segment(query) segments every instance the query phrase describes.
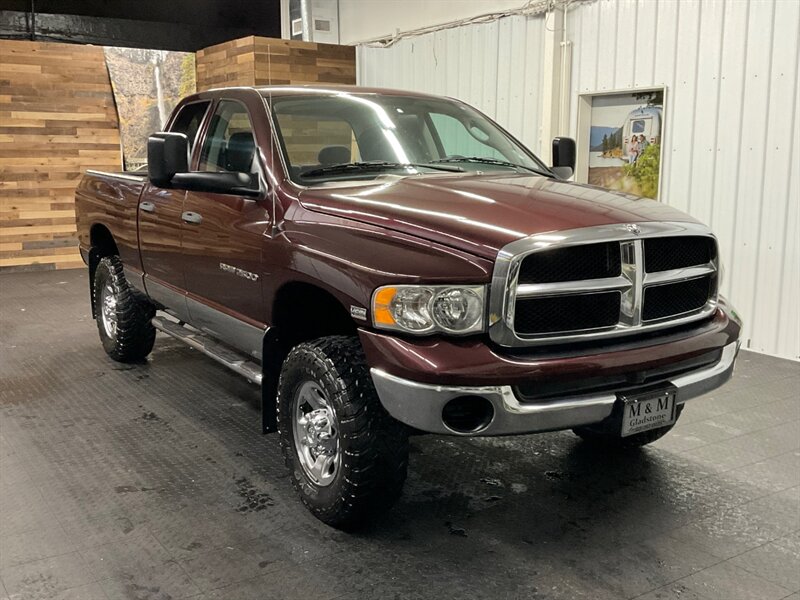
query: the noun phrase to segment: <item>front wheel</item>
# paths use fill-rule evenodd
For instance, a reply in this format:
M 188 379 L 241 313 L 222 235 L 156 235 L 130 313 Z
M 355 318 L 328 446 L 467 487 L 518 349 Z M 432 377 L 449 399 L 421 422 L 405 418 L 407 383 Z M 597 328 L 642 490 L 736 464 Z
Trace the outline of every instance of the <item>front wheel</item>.
M 390 507 L 400 495 L 406 476 L 408 457 L 408 436 L 406 427 L 390 417 L 378 400 L 358 339 L 345 336 L 330 336 L 296 346 L 289 354 L 282 367 L 278 387 L 278 413 L 281 446 L 294 486 L 307 508 L 324 523 L 341 528 L 353 527 L 376 512 Z

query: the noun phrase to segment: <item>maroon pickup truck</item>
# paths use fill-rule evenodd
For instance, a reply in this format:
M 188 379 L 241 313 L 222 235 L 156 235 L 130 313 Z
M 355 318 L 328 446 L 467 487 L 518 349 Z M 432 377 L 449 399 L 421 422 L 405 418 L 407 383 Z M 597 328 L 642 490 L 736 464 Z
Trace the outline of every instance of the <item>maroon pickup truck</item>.
M 180 339 L 262 386 L 262 430 L 277 432 L 301 501 L 321 520 L 339 527 L 351 526 L 398 497 L 406 476 L 408 435 L 423 432 L 461 436 L 491 436 L 571 429 L 588 444 L 630 450 L 661 437 L 673 426 L 687 400 L 718 387 L 731 377 L 739 345 L 740 319 L 718 292 L 721 270 L 716 239 L 703 224 L 661 203 L 570 182 L 576 146 L 568 137 L 553 140 L 554 166 L 548 167 L 508 133 L 477 110 L 452 99 L 387 90 L 327 87 L 229 88 L 196 94 L 180 102 L 163 132 L 149 137 L 147 173 L 87 173 L 75 193 L 80 247 L 90 271 L 92 307 L 105 351 L 117 361 L 141 361 L 151 352 L 157 330 Z

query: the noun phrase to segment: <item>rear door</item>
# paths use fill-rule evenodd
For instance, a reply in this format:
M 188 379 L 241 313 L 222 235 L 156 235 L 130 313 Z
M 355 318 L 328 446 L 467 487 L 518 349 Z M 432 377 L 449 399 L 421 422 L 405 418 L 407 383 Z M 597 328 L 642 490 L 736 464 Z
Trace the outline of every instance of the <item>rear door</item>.
M 188 318 L 185 300 L 186 283 L 183 271 L 184 265 L 181 254 L 182 216 L 186 190 L 167 188 L 160 188 L 147 183 L 140 200 L 138 215 L 139 247 L 143 268 L 146 275 L 145 282 L 148 294 L 157 301 L 174 311 L 183 318 Z M 210 105 L 210 101 L 200 101 L 183 106 L 173 120 L 170 131 L 174 132 L 185 133 L 193 146 Z
M 185 261 L 184 273 L 192 324 L 244 351 L 259 357 L 262 336 L 265 328 L 262 289 L 262 250 L 265 234 L 271 226 L 270 215 L 261 202 L 251 197 L 189 190 L 186 195 L 183 208 L 181 252 Z M 196 170 L 212 172 L 226 171 L 256 173 L 261 172 L 251 117 L 246 106 L 237 99 L 221 99 L 214 108 L 199 154 Z

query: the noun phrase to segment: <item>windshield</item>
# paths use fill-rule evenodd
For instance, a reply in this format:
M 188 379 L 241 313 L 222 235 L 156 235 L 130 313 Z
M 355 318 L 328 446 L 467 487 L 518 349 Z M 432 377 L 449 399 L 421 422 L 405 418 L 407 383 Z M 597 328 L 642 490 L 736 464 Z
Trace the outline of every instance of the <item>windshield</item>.
M 447 171 L 474 171 L 513 170 L 552 176 L 546 167 L 527 150 L 477 111 L 459 102 L 436 98 L 330 92 L 321 94 L 273 97 L 271 104 L 281 146 L 293 181 L 308 186 L 331 180 L 354 179 L 372 179 L 388 172 L 399 174 L 432 173 Z

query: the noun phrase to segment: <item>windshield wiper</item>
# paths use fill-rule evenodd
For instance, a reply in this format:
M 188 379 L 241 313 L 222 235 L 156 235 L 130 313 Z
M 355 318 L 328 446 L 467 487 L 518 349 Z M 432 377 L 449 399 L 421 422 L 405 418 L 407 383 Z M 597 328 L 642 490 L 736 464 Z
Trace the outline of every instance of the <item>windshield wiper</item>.
M 554 177 L 552 173 L 508 161 L 487 157 L 482 157 L 472 156 L 470 157 L 451 157 L 430 161 L 433 163 L 469 163 L 488 164 L 523 169 L 548 177 Z
M 330 174 L 379 170 L 411 168 L 428 168 L 442 171 L 453 172 L 465 172 L 461 167 L 422 163 L 404 163 L 384 161 L 364 161 L 362 162 L 356 162 L 337 164 L 318 168 L 307 171 L 300 174 L 301 177 L 312 177 Z

